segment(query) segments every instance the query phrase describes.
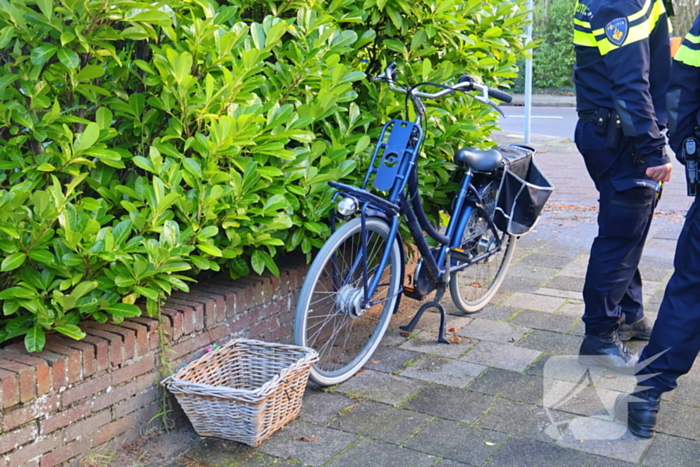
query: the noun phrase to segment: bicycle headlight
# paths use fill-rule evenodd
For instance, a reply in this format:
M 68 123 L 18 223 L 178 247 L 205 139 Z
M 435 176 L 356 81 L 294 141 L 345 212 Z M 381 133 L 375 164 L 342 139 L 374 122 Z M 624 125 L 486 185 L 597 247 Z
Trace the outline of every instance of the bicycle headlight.
M 356 212 L 358 208 L 358 204 L 356 200 L 350 197 L 343 197 L 339 202 L 337 206 L 337 212 L 342 216 L 347 217 L 352 216 Z

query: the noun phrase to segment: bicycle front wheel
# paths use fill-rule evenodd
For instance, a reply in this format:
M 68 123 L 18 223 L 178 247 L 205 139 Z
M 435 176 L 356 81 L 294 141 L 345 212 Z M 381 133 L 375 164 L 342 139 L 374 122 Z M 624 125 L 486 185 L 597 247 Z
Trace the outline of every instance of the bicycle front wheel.
M 401 285 L 401 253 L 397 238 L 389 238 L 390 227 L 384 220 L 373 218 L 365 220 L 366 250 L 362 251 L 360 242 L 362 233 L 361 218 L 356 218 L 345 224 L 333 234 L 319 252 L 312 265 L 303 285 L 297 307 L 294 328 L 294 337 L 296 344 L 312 348 L 318 352 L 319 360 L 312 368 L 310 378 L 318 384 L 328 386 L 341 383 L 357 372 L 371 356 L 386 331 Z M 362 308 L 365 291 L 365 280 L 369 284 L 376 275 L 380 276 L 376 289 L 370 298 L 372 306 Z M 389 258 L 384 269 L 379 271 L 381 257 L 389 247 Z M 363 263 L 367 265 L 367 276 L 365 279 Z

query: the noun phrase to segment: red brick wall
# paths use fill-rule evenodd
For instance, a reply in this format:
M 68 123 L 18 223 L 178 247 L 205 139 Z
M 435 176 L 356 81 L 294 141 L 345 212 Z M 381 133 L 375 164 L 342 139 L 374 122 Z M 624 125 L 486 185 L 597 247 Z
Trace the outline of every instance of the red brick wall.
M 139 438 L 159 420 L 152 420 L 161 411 L 162 389 L 158 386 L 159 336 L 156 319 L 140 317 L 117 324 L 82 323 L 88 338 L 78 341 L 57 335 L 51 335 L 43 352 L 28 354 L 21 345 L 12 345 L 0 351 L 0 467 L 77 465 L 80 457 L 93 452 L 107 452 Z M 173 371 L 204 354 L 204 348 L 213 343 L 222 344 L 234 337 L 254 338 L 274 342 L 290 342 L 295 305 L 307 268 L 302 259 L 293 258 L 282 264 L 280 276 L 250 276 L 235 281 L 217 278 L 192 286 L 191 293 L 176 293 L 164 304 L 163 313 Z

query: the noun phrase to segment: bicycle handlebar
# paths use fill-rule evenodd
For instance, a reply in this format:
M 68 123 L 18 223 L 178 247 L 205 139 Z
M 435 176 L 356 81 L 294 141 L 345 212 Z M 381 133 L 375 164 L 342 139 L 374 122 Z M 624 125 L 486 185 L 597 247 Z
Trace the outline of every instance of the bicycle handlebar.
M 410 93 L 417 97 L 425 99 L 436 99 L 460 90 L 465 91 L 477 90 L 481 92 L 484 99 L 487 96 L 492 97 L 506 103 L 512 102 L 513 97 L 504 92 L 473 81 L 469 76 L 462 76 L 458 84 L 434 93 L 428 93 L 414 90 Z M 374 79 L 382 79 L 386 80 L 393 91 L 404 94 L 408 94 L 408 89 L 398 86 L 395 79 L 396 63 L 392 61 L 385 69 L 385 71 Z

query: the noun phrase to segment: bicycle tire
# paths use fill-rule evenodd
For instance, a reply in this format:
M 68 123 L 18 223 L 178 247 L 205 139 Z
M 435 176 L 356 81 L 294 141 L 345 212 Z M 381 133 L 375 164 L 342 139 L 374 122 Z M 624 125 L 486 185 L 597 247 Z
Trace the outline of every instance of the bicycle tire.
M 455 306 L 462 312 L 468 314 L 478 312 L 493 298 L 505 278 L 514 253 L 517 238 L 506 234 L 502 237 L 501 251 L 450 275 L 450 292 Z M 479 256 L 494 246 L 494 233 L 490 229 L 483 213 L 479 213 L 477 209 L 473 209 L 461 242 L 462 248 L 467 251 L 475 257 Z M 499 181 L 494 179 L 483 190 L 482 199 L 486 213 L 492 219 L 495 212 Z
M 501 252 L 474 264 L 460 271 L 451 274 L 450 289 L 453 302 L 460 311 L 467 314 L 475 313 L 481 310 L 496 294 L 505 278 L 515 250 L 517 238 L 506 234 L 503 240 Z M 500 258 L 500 262 L 494 276 L 489 279 L 490 271 L 496 268 L 485 266 L 489 260 L 493 261 L 494 258 Z M 482 275 L 476 271 L 484 271 Z
M 313 381 L 322 386 L 336 385 L 346 380 L 357 372 L 366 362 L 379 344 L 388 326 L 402 281 L 401 253 L 398 240 L 389 238 L 390 228 L 385 220 L 374 218 L 367 219 L 365 224 L 368 235 L 367 259 L 369 275 L 373 277 L 371 265 L 380 259 L 387 241 L 392 241 L 389 259 L 372 301 L 380 300 L 385 297 L 391 298 L 364 311 L 358 311 L 357 302 L 363 291 L 361 268 L 352 268 L 352 263 L 360 257 L 359 242 L 361 231 L 361 218 L 355 218 L 338 229 L 327 241 L 316 256 L 305 279 L 297 306 L 294 327 L 294 339 L 296 344 L 312 348 L 319 353 L 319 361 L 312 366 L 310 376 Z M 345 280 L 333 279 L 334 270 L 336 278 L 345 278 Z

